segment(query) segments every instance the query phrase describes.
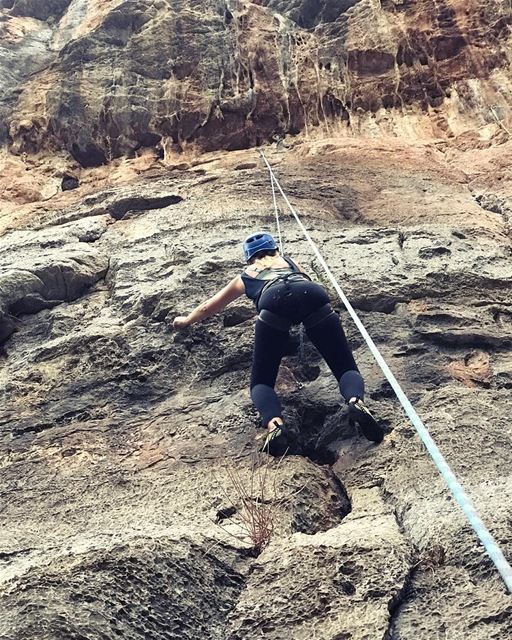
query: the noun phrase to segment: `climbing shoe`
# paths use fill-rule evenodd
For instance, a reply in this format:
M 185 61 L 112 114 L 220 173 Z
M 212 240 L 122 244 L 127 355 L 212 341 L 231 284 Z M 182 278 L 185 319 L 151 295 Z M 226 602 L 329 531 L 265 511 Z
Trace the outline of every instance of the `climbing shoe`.
M 261 448 L 260 451 L 276 457 L 280 457 L 286 454 L 291 448 L 293 438 L 291 436 L 289 429 L 283 424 L 274 423 L 275 425 L 273 429 L 269 431 Z
M 385 433 L 384 429 L 380 426 L 362 400 L 359 398 L 354 397 L 348 401 L 349 413 L 349 417 L 358 424 L 364 436 L 369 440 L 376 443 L 380 443 L 383 440 Z

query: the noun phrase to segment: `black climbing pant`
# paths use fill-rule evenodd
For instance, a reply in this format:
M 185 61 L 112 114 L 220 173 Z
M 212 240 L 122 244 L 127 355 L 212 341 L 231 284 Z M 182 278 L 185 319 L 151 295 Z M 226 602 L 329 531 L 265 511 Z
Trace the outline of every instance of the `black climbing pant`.
M 251 397 L 265 425 L 273 418 L 281 415 L 281 405 L 274 388 L 280 363 L 285 353 L 289 337 L 289 331 L 273 327 L 259 319 L 256 321 L 253 363 L 251 382 Z M 338 382 L 342 396 L 346 399 L 356 396 L 364 398 L 364 381 L 359 372 L 342 327 L 339 317 L 333 312 L 314 326 L 306 328 L 306 334 L 325 360 Z M 259 302 L 259 310 L 266 309 L 296 324 L 301 322 L 324 305 L 329 303 L 328 295 L 320 285 L 305 280 L 274 285 L 264 292 Z

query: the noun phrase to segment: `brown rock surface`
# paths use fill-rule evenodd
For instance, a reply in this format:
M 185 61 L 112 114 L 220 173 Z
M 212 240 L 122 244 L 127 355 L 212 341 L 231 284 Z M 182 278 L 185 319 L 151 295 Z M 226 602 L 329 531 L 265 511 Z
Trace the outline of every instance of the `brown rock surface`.
M 311 345 L 294 335 L 277 384 L 289 423 L 299 431 L 304 454 L 271 461 L 254 452 L 262 433 L 248 395 L 254 312 L 247 300 L 238 301 L 219 316 L 177 334 L 170 321 L 214 292 L 241 269 L 240 239 L 253 228 L 275 229 L 268 177 L 255 150 L 240 149 L 282 134 L 295 134 L 264 150 L 324 256 L 507 557 L 512 560 L 511 528 L 512 249 L 510 231 L 512 188 L 510 126 L 510 3 L 343 0 L 182 1 L 4 0 L 0 4 L 0 114 L 6 145 L 0 157 L 0 482 L 0 640 L 124 639 L 300 640 L 502 640 L 512 635 L 511 599 L 433 465 L 352 323 L 343 315 L 345 327 L 367 382 L 368 402 L 391 431 L 381 446 L 369 445 L 348 421 L 335 383 Z M 283 212 L 284 247 L 321 281 L 325 279 L 297 225 Z M 247 530 L 247 514 L 257 506 L 273 532 L 260 554 Z
M 479 546 L 350 321 L 345 324 L 368 384 L 370 404 L 393 431 L 380 447 L 368 446 L 347 422 L 332 379 L 307 342 L 304 363 L 295 354 L 286 359 L 279 385 L 289 422 L 300 430 L 306 457 L 294 456 L 279 463 L 252 458 L 259 429 L 247 392 L 254 318 L 249 303 L 241 301 L 223 315 L 180 333 L 171 332 L 169 321 L 223 285 L 240 267 L 240 239 L 249 228 L 273 226 L 268 177 L 253 151 L 192 157 L 179 170 L 148 162 L 136 180 L 129 164 L 83 171 L 80 187 L 6 217 L 12 228 L 1 237 L 3 271 L 11 289 L 2 288 L 4 350 L 1 458 L 4 502 L 0 599 L 7 614 L 0 623 L 0 638 L 57 638 L 64 634 L 94 638 L 125 637 L 250 639 L 260 637 L 388 639 L 449 637 L 479 640 L 508 637 L 511 605 L 498 575 Z M 477 205 L 467 176 L 437 146 L 409 146 L 392 140 L 339 142 L 329 139 L 267 152 L 285 186 L 369 330 L 496 537 L 510 558 L 510 348 L 510 241 L 504 216 Z M 265 480 L 264 498 L 274 523 L 274 534 L 261 556 L 251 557 L 242 498 L 232 483 L 235 476 L 257 501 L 262 473 Z M 322 276 L 294 222 L 283 217 L 286 247 L 312 272 Z M 25 279 L 61 273 L 66 263 L 69 275 L 52 289 L 28 286 Z M 76 294 L 64 283 L 82 278 Z
M 447 139 L 478 130 L 484 139 L 510 127 L 510 26 L 512 18 L 509 0 L 486 2 L 447 0 L 433 4 L 425 0 L 376 2 L 372 0 L 275 1 L 213 0 L 169 2 L 158 0 L 148 3 L 137 0 L 98 2 L 58 0 L 18 0 L 2 11 L 5 59 L 10 69 L 4 88 L 9 99 L 4 111 L 3 134 L 16 154 L 59 148 L 69 151 L 82 166 L 98 166 L 118 156 L 159 144 L 181 148 L 196 141 L 201 149 L 235 149 L 256 145 L 276 134 L 321 131 L 350 137 L 360 135 L 392 135 Z M 34 37 L 41 41 L 40 69 L 26 63 L 34 60 Z M 32 19 L 32 31 L 12 41 L 12 32 L 25 33 L 25 22 Z M 19 96 L 15 83 L 32 72 Z

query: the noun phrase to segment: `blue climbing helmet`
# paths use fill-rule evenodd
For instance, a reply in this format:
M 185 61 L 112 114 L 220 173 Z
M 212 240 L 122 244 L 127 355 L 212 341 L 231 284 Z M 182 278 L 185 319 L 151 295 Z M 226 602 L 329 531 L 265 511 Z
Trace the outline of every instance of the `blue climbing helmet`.
M 244 255 L 247 262 L 258 252 L 266 250 L 276 250 L 278 246 L 275 239 L 271 234 L 264 232 L 256 232 L 247 237 L 243 244 Z

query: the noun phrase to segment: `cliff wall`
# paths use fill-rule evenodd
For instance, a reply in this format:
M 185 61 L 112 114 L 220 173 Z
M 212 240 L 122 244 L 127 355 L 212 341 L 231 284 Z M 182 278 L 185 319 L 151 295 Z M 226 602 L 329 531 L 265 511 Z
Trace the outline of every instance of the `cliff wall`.
M 220 0 L 176 1 L 96 0 L 4 1 L 0 34 L 4 42 L 2 135 L 15 153 L 34 153 L 43 148 L 68 150 L 82 166 L 95 166 L 165 140 L 179 149 L 194 142 L 202 150 L 239 149 L 260 144 L 273 136 L 321 129 L 324 134 L 409 136 L 417 139 L 452 138 L 476 129 L 489 138 L 499 122 L 509 123 L 512 92 L 510 69 L 512 16 L 508 0 L 485 2 L 469 1 L 383 0 L 297 2 Z
M 512 402 L 512 283 L 510 217 L 512 210 L 512 142 L 510 138 L 510 3 L 407 0 L 262 0 L 255 2 L 100 0 L 0 0 L 0 392 L 0 640 L 188 640 L 502 640 L 512 637 L 512 604 L 501 580 L 442 481 L 362 339 L 329 287 L 367 386 L 367 402 L 389 431 L 382 445 L 369 444 L 349 421 L 335 382 L 311 344 L 294 330 L 277 384 L 288 423 L 299 431 L 304 454 L 273 461 L 257 452 L 263 432 L 248 396 L 255 312 L 248 300 L 240 299 L 216 317 L 177 333 L 171 321 L 216 292 L 243 268 L 241 241 L 254 228 L 275 230 L 270 183 L 254 145 L 261 145 L 333 272 L 507 557 L 512 560 Z M 281 201 L 284 247 L 317 280 L 326 283 L 319 264 Z M 267 544 L 257 544 L 251 512 L 270 527 Z

